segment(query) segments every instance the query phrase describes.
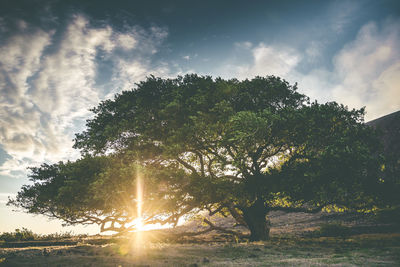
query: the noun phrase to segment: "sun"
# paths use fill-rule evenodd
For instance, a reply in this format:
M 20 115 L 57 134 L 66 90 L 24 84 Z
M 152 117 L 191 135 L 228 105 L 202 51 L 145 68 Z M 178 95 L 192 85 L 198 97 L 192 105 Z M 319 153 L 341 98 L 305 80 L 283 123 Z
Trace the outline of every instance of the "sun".
M 142 231 L 147 230 L 144 228 L 146 228 L 144 223 L 142 217 L 139 217 L 135 219 L 135 221 L 134 219 L 132 223 L 135 225 L 136 231 Z
M 130 225 L 134 225 L 135 226 L 135 230 L 136 232 L 153 230 L 157 230 L 162 229 L 171 228 L 171 226 L 170 224 L 166 224 L 162 225 L 160 223 L 150 224 L 145 224 L 144 219 L 140 217 L 134 219 Z

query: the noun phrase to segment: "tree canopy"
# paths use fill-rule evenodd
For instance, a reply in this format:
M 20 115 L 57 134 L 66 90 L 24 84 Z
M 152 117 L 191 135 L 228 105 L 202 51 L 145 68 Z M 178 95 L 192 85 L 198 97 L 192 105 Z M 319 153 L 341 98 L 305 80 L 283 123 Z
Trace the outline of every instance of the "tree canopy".
M 251 80 L 227 80 L 192 74 L 172 79 L 162 79 L 151 76 L 137 85 L 135 89 L 117 94 L 114 99 L 104 101 L 92 110 L 95 116 L 87 121 L 87 129 L 76 135 L 75 147 L 82 151 L 82 158 L 76 161 L 46 165 L 31 169 L 30 178 L 34 184 L 25 186 L 10 203 L 23 208 L 30 213 L 37 213 L 64 220 L 67 224 L 84 223 L 98 223 L 102 230 L 128 231 L 136 228 L 135 219 L 140 216 L 144 223 L 177 223 L 181 216 L 201 210 L 208 210 L 210 214 L 232 215 L 239 225 L 247 226 L 251 233 L 250 240 L 266 240 L 269 234 L 268 212 L 275 210 L 317 212 L 330 204 L 358 210 L 370 208 L 377 203 L 375 191 L 380 185 L 379 177 L 381 166 L 379 154 L 379 143 L 370 127 L 363 123 L 364 110 L 351 110 L 334 102 L 322 104 L 316 102 L 310 103 L 309 98 L 297 91 L 297 87 L 276 76 L 258 77 Z M 138 198 L 138 186 L 143 187 L 143 198 Z M 207 221 L 211 230 L 216 228 L 211 222 Z

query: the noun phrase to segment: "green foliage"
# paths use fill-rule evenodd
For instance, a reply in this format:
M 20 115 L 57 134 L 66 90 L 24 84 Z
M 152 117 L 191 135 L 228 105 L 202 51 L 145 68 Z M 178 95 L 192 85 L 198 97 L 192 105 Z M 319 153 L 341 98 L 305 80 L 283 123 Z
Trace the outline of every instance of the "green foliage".
M 371 207 L 377 200 L 376 191 L 381 164 L 378 157 L 379 143 L 371 129 L 363 123 L 364 110 L 350 110 L 336 103 L 309 103 L 308 97 L 297 92 L 297 86 L 273 76 L 256 78 L 242 81 L 198 76 L 193 74 L 173 79 L 160 79 L 152 76 L 137 85 L 135 89 L 117 94 L 114 99 L 101 102 L 93 111 L 94 117 L 87 121 L 87 130 L 76 135 L 75 147 L 82 150 L 82 158 L 77 161 L 47 165 L 32 169 L 31 179 L 35 185 L 24 186 L 16 198 L 9 203 L 33 213 L 45 214 L 51 217 L 63 219 L 67 224 L 82 223 L 98 223 L 105 229 L 117 230 L 116 224 L 122 225 L 122 230 L 130 229 L 128 223 L 140 215 L 147 222 L 177 223 L 179 217 L 191 212 L 206 209 L 224 214 L 231 214 L 238 222 L 249 227 L 253 237 L 267 238 L 269 228 L 265 220 L 266 213 L 273 209 L 320 208 L 336 204 L 356 209 Z M 139 176 L 144 182 L 143 214 L 137 214 L 138 200 L 136 194 Z M 105 223 L 112 223 L 108 229 Z
M 395 153 L 385 153 L 385 160 L 381 167 L 382 173 L 379 180 L 380 181 L 379 185 L 380 191 L 379 199 L 383 206 L 387 205 L 396 207 L 400 205 L 400 151 Z

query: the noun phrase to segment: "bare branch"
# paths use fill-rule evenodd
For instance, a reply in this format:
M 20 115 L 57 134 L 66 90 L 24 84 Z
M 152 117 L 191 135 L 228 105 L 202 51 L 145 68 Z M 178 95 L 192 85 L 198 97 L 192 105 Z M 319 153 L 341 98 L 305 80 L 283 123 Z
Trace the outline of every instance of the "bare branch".
M 220 212 L 223 208 L 223 206 L 219 206 L 218 208 L 213 211 L 212 210 L 211 208 L 207 207 L 206 208 L 209 212 L 209 216 L 212 216 Z
M 203 155 L 199 152 L 197 151 L 195 152 L 198 157 L 199 157 L 200 165 L 201 173 L 204 178 L 205 176 L 205 169 Z
M 193 174 L 195 174 L 199 176 L 198 172 L 197 171 L 194 167 L 178 157 L 175 159 L 186 168 L 192 171 Z
M 164 224 L 171 223 L 175 225 L 173 226 L 176 226 L 179 220 L 179 218 L 191 211 L 194 208 L 191 206 L 187 206 L 187 207 L 181 210 L 180 212 L 171 214 L 170 216 L 164 219 L 155 218 L 150 220 L 151 219 L 146 220 L 146 224 L 154 224 L 159 223 L 162 225 L 166 225 Z
M 212 164 L 214 160 L 214 158 L 211 158 L 207 156 L 208 158 L 208 160 L 207 169 L 211 177 L 216 177 L 212 169 Z

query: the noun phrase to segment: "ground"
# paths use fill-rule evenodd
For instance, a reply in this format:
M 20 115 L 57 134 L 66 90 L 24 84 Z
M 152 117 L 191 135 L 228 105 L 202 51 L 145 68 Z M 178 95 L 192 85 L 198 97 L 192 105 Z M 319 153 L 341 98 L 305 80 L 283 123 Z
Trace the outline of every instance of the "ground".
M 249 242 L 224 235 L 208 235 L 177 240 L 167 240 L 165 236 L 161 237 L 153 232 L 145 233 L 140 237 L 121 238 L 90 237 L 85 239 L 42 242 L 20 243 L 11 243 L 0 249 L 0 266 L 275 266 L 279 265 L 288 266 L 400 266 L 400 233 L 393 226 L 374 223 L 367 217 L 361 217 L 353 215 L 321 214 L 306 214 L 302 213 L 288 214 L 276 212 L 271 215 L 271 223 L 273 228 L 270 240 L 262 242 Z M 332 223 L 350 231 L 334 233 L 337 236 L 329 236 L 329 232 L 324 233 L 318 230 L 322 224 L 328 225 Z M 227 219 L 216 219 L 217 223 L 226 223 Z M 194 228 L 193 224 L 187 227 Z

